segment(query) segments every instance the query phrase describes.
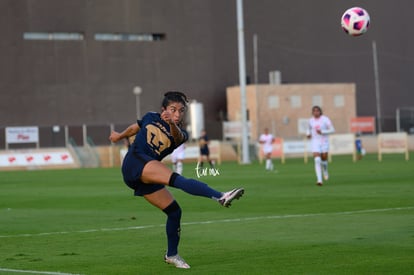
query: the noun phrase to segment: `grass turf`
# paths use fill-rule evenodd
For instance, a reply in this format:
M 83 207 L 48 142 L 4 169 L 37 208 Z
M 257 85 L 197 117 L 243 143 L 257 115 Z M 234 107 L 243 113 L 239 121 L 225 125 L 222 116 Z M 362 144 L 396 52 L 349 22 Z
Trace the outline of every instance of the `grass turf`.
M 166 244 L 164 229 L 165 215 L 141 198 L 133 197 L 131 191 L 123 184 L 119 169 L 94 169 L 0 172 L 0 274 L 17 274 L 3 270 L 9 269 L 88 274 L 174 274 L 185 272 L 200 274 L 412 274 L 414 267 L 414 161 L 404 161 L 402 155 L 386 155 L 381 163 L 373 155 L 369 155 L 354 164 L 349 156 L 334 157 L 330 167 L 330 180 L 322 187 L 315 186 L 313 163 L 304 164 L 302 159 L 290 159 L 283 165 L 275 161 L 277 172 L 264 172 L 264 166 L 257 163 L 246 165 L 225 163 L 218 167 L 220 175 L 199 178 L 214 188 L 223 191 L 242 185 L 246 190 L 245 196 L 228 210 L 208 199 L 190 196 L 179 190 L 170 189 L 183 209 L 180 253 L 192 267 L 187 272 L 162 263 L 162 258 Z M 184 175 L 195 178 L 195 165 L 185 164 Z

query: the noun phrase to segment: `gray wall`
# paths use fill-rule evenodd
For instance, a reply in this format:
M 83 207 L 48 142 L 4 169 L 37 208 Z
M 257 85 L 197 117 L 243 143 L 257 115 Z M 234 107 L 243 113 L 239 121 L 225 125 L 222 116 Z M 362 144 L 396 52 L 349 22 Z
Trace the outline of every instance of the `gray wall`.
M 191 97 L 204 103 L 206 128 L 214 139 L 221 136 L 221 119 L 226 108 L 225 89 L 238 83 L 236 1 L 200 0 L 17 0 L 0 0 L 0 31 L 2 35 L 0 42 L 0 127 L 28 125 L 78 125 L 85 124 L 102 125 L 112 123 L 125 125 L 135 120 L 135 97 L 131 91 L 136 84 L 143 88 L 142 111 L 158 110 L 162 94 L 168 90 L 182 90 Z M 350 38 L 341 31 L 339 20 L 344 10 L 355 4 L 348 1 L 305 0 L 244 0 L 247 74 L 253 80 L 252 36 L 255 32 L 259 38 L 259 82 L 266 83 L 269 70 L 281 70 L 284 83 L 357 82 L 357 113 L 361 116 L 375 116 L 376 110 L 371 41 L 376 40 L 379 53 L 380 77 L 384 130 L 394 130 L 395 108 L 403 106 L 414 106 L 414 85 L 411 80 L 414 75 L 414 40 L 409 20 L 414 2 L 409 0 L 369 0 L 357 2 L 371 13 L 372 27 L 363 37 Z M 165 33 L 166 40 L 151 42 L 110 42 L 94 41 L 94 34 L 98 32 L 145 33 Z M 22 38 L 24 32 L 81 32 L 86 35 L 84 41 L 29 41 Z

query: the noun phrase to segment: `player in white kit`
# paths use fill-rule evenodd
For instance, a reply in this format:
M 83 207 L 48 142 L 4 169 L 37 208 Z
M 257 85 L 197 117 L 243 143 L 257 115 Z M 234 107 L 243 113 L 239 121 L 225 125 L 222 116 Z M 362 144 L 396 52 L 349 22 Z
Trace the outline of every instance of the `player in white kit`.
M 182 175 L 183 169 L 183 164 L 185 148 L 185 144 L 183 143 L 172 152 L 171 157 L 173 165 L 173 171 L 179 174 Z
M 274 140 L 274 136 L 271 134 L 269 132 L 268 128 L 264 128 L 264 133 L 260 135 L 259 139 L 259 143 L 263 145 L 263 152 L 266 158 L 266 170 L 273 170 L 273 164 L 271 158 L 272 148 L 272 144 Z
M 313 154 L 315 166 L 315 170 L 317 179 L 317 185 L 322 186 L 323 184 L 322 177 L 322 173 L 325 180 L 329 179 L 328 169 L 329 134 L 336 132 L 331 121 L 327 116 L 323 115 L 322 109 L 318 106 L 312 106 L 312 113 L 313 117 L 309 121 L 307 132 L 307 136 L 311 141 L 311 147 Z

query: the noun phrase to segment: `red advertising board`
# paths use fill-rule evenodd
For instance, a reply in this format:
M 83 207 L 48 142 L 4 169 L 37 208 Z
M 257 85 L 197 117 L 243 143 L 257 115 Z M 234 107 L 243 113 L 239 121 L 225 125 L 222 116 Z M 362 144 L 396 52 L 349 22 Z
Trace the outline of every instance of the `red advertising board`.
M 351 122 L 350 125 L 351 129 L 350 129 L 352 133 L 375 133 L 376 130 L 375 125 L 375 117 L 354 117 L 356 118 L 351 118 Z

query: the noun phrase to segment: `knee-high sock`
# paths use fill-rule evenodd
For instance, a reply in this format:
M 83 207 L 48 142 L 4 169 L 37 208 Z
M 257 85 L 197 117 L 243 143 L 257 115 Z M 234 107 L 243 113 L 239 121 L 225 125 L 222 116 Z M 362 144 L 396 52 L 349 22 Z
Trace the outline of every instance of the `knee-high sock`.
M 181 209 L 177 202 L 173 201 L 169 206 L 164 209 L 163 208 L 163 212 L 167 215 L 166 229 L 167 239 L 168 246 L 167 247 L 167 256 L 173 256 L 177 254 L 178 254 L 178 247 L 180 239 L 180 231 Z
M 176 165 L 176 172 L 181 175 L 182 175 L 183 169 L 183 163 L 180 161 L 178 161 Z
M 266 159 L 266 169 L 271 170 L 272 170 L 273 166 L 272 161 L 271 159 Z
M 323 171 L 326 171 L 327 173 L 328 169 L 328 161 L 326 160 L 322 160 L 321 163 Z
M 322 177 L 321 164 L 321 158 L 319 157 L 315 157 L 314 160 L 315 166 L 315 170 L 318 184 L 319 183 L 323 182 L 322 181 Z
M 182 190 L 186 192 L 187 193 L 198 196 L 201 196 L 218 200 L 222 195 L 222 193 L 213 189 L 206 184 L 202 182 L 193 179 L 189 179 L 182 176 L 176 173 L 173 173 L 169 181 L 169 186 L 177 188 Z

